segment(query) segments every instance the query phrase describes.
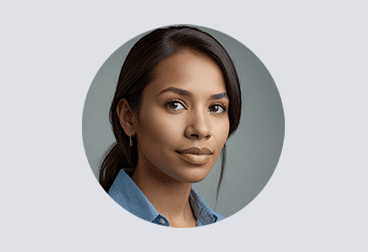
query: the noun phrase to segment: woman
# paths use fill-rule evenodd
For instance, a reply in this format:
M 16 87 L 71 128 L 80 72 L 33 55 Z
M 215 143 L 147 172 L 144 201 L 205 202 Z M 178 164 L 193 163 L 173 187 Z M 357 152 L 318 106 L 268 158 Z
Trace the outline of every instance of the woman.
M 99 179 L 102 186 L 116 202 L 133 214 L 150 222 L 166 226 L 179 227 L 192 227 L 206 225 L 224 219 L 222 215 L 212 210 L 208 206 L 195 190 L 191 188 L 192 183 L 199 182 L 207 176 L 221 152 L 222 162 L 221 173 L 217 191 L 218 196 L 225 165 L 226 141 L 238 128 L 241 111 L 241 92 L 238 78 L 234 65 L 224 48 L 209 34 L 192 27 L 181 26 L 158 29 L 143 37 L 133 46 L 126 59 L 121 70 L 114 98 L 110 110 L 110 118 L 116 141 L 107 152 L 101 166 Z

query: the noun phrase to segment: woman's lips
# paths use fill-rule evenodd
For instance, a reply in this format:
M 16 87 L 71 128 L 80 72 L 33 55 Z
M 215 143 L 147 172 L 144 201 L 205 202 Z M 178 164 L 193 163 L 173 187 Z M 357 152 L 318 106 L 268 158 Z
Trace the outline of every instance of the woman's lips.
M 191 163 L 196 164 L 204 164 L 208 162 L 210 160 L 211 156 L 212 155 L 200 155 L 184 153 L 184 154 L 179 153 L 180 156 Z
M 193 164 L 204 164 L 209 162 L 213 153 L 213 151 L 205 147 L 201 148 L 196 147 L 192 147 L 190 148 L 176 151 L 182 158 L 189 162 Z
M 190 147 L 190 148 L 179 150 L 176 151 L 182 154 L 186 154 L 185 153 L 189 154 L 204 155 L 209 155 L 213 154 L 213 151 L 205 147 L 200 148 L 198 147 Z

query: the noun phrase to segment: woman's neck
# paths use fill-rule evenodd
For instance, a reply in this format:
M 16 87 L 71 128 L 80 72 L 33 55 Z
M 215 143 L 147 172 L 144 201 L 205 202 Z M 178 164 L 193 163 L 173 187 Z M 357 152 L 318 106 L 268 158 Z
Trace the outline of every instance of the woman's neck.
M 138 163 L 135 171 L 132 177 L 132 179 L 145 195 L 148 199 L 161 215 L 168 219 L 171 227 L 196 227 L 196 219 L 194 215 L 189 202 L 189 198 L 191 190 L 191 183 L 187 183 L 176 180 L 158 169 L 151 168 Z

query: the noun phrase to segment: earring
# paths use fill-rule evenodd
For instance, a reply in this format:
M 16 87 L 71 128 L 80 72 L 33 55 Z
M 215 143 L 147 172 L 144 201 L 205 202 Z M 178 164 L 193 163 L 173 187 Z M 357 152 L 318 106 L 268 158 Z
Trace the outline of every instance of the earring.
M 133 144 L 132 141 L 131 131 L 130 134 L 130 143 L 129 144 L 131 148 Z

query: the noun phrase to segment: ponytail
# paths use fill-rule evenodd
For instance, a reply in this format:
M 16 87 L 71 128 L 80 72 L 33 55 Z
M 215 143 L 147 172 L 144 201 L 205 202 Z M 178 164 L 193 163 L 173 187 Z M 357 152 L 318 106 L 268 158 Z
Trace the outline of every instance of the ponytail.
M 120 147 L 118 143 L 114 142 L 106 152 L 100 167 L 99 182 L 106 192 L 108 192 L 120 170 L 123 168 L 127 173 L 130 177 L 134 172 L 135 168 L 137 164 L 138 157 L 137 152 L 137 146 L 135 143 L 132 147 L 126 146 L 124 148 Z M 122 145 L 126 145 L 124 143 L 128 143 L 125 140 Z

